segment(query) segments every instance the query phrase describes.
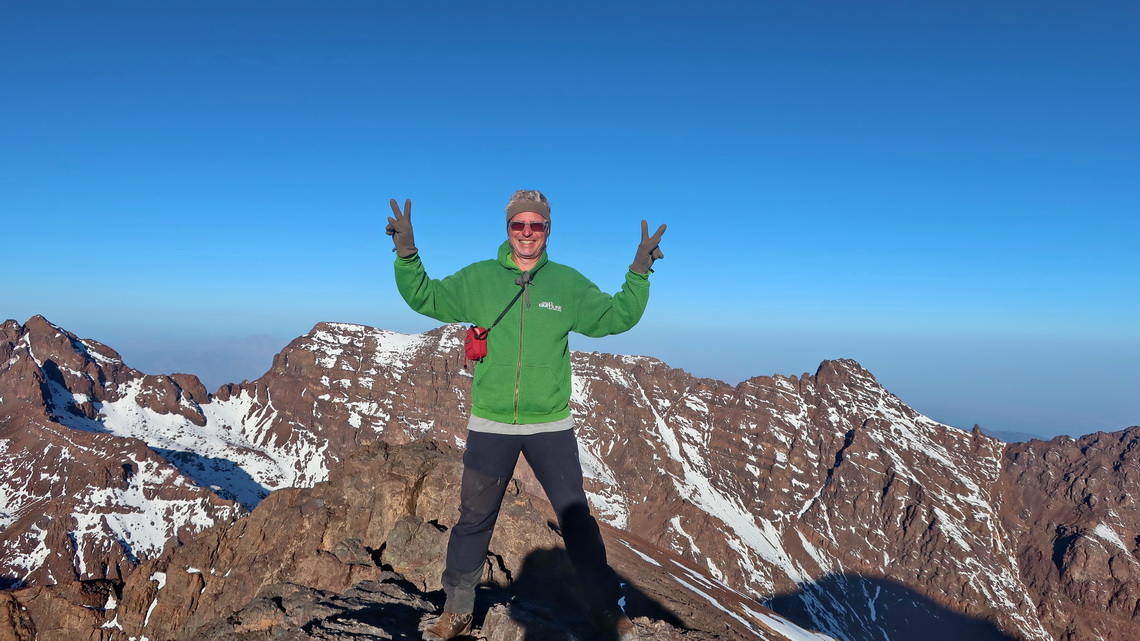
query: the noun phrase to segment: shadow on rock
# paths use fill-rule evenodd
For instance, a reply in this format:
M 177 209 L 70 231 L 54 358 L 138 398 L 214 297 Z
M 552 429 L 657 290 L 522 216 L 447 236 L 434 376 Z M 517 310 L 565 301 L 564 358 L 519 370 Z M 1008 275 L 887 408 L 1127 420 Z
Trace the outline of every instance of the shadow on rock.
M 203 456 L 193 452 L 151 447 L 154 451 L 185 475 L 193 480 L 201 487 L 213 490 L 221 498 L 239 503 L 247 510 L 252 511 L 270 492 L 237 463 L 228 459 Z
M 397 574 L 389 573 L 382 580 L 361 582 L 342 594 L 335 594 L 287 583 L 270 585 L 263 589 L 256 598 L 237 612 L 198 631 L 186 638 L 192 641 L 361 641 L 379 639 L 390 639 L 398 641 L 417 641 L 421 639 L 420 624 L 437 606 L 418 595 L 414 587 Z
M 908 587 L 892 580 L 851 574 L 836 574 L 803 586 L 796 592 L 778 596 L 763 604 L 804 629 L 818 631 L 844 641 L 886 638 L 897 641 L 1023 641 L 1018 637 L 1004 633 L 991 622 L 953 611 Z
M 507 588 L 484 586 L 477 595 L 475 619 L 484 636 L 490 641 L 600 641 L 616 638 L 613 628 L 607 629 L 586 606 L 589 600 L 583 594 L 566 551 L 561 548 L 535 549 L 528 554 Z M 663 605 L 643 592 L 621 576 L 625 596 L 625 610 L 630 618 L 645 617 L 663 622 L 674 628 L 684 628 L 681 620 Z

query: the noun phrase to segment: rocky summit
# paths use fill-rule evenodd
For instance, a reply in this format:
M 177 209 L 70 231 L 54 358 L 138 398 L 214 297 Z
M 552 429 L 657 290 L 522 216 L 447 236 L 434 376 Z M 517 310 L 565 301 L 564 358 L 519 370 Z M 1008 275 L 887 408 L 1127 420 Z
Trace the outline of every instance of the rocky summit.
M 440 605 L 438 578 L 448 529 L 457 517 L 457 486 L 471 378 L 457 325 L 412 336 L 358 325 L 322 323 L 281 350 L 263 377 L 208 393 L 193 375 L 150 376 L 129 368 L 114 350 L 37 318 L 0 324 L 0 582 L 0 639 L 415 639 Z M 937 423 L 906 406 L 853 360 L 824 361 L 813 375 L 756 377 L 735 386 L 693 376 L 651 358 L 575 352 L 572 402 L 593 509 L 603 523 L 612 563 L 627 581 L 627 609 L 646 639 L 865 639 L 1131 640 L 1140 626 L 1140 514 L 1133 500 L 1140 489 L 1140 428 L 1013 445 Z M 487 561 L 475 632 L 483 639 L 582 639 L 591 634 L 588 613 L 579 612 L 557 528 L 526 465 L 521 462 Z

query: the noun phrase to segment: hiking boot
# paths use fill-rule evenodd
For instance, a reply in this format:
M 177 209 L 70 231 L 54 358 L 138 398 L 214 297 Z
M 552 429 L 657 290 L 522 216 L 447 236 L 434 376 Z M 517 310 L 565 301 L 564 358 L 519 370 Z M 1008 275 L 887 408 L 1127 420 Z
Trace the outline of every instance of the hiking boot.
M 472 614 L 457 614 L 445 611 L 434 624 L 425 630 L 422 637 L 424 641 L 447 641 L 467 634 L 471 631 L 473 618 Z
M 639 641 L 641 637 L 636 627 L 630 618 L 620 609 L 608 609 L 598 614 L 596 618 L 599 630 L 605 638 L 611 641 Z

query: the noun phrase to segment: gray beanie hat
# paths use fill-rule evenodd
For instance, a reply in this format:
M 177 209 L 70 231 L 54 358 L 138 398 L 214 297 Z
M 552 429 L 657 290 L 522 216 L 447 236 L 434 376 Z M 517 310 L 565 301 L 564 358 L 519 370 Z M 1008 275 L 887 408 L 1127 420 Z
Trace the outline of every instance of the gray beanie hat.
M 506 207 L 506 218 L 507 222 L 520 213 L 527 212 L 534 212 L 539 214 L 549 223 L 551 219 L 549 203 L 545 195 L 536 190 L 518 190 L 513 194 Z

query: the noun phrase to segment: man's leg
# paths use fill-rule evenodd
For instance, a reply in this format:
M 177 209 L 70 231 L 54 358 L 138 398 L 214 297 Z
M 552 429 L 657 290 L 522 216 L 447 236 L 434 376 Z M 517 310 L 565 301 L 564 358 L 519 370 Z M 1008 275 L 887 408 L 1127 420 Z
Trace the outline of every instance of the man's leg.
M 558 518 L 568 555 L 583 585 L 590 607 L 595 610 L 609 610 L 617 608 L 622 595 L 618 575 L 609 567 L 604 544 L 596 521 L 590 512 L 588 501 L 583 488 L 583 479 L 576 437 L 571 429 L 524 437 L 522 451 L 547 495 Z
M 507 485 L 512 477 L 520 449 L 520 439 L 516 437 L 472 431 L 468 433 L 461 489 L 459 520 L 451 530 L 442 582 L 447 597 L 445 611 L 457 614 L 468 614 L 473 611 L 475 588 L 482 576 L 487 551 Z

